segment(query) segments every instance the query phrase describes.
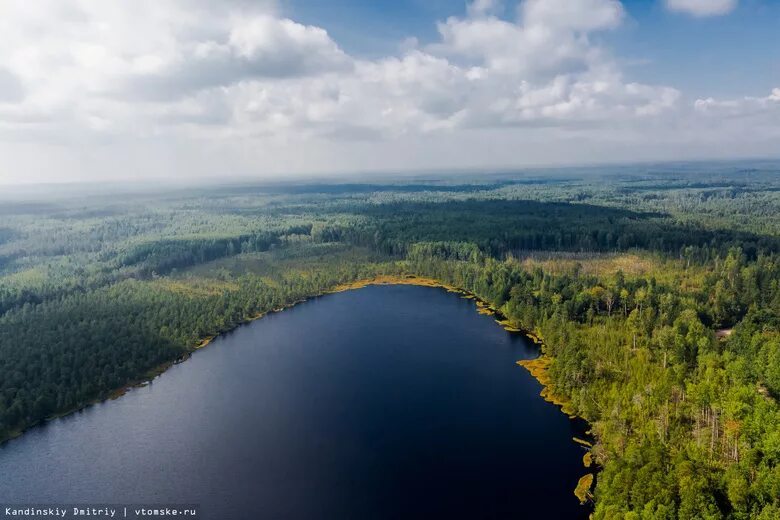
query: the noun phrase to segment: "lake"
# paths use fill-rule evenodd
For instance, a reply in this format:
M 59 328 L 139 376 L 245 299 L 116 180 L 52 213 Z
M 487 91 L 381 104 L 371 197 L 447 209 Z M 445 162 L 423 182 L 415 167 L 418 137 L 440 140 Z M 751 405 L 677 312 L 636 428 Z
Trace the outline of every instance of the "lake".
M 588 512 L 572 493 L 579 477 L 587 472 L 582 464 L 583 449 L 571 441 L 583 429 L 538 395 L 542 387 L 515 361 L 536 357 L 538 349 L 525 337 L 505 331 L 491 317 L 478 314 L 474 302 L 442 289 L 399 285 L 370 287 L 317 298 L 249 324 L 224 335 L 148 384 L 122 396 L 35 428 L 0 448 L 0 503 L 119 503 L 198 504 L 200 518 L 229 519 L 537 518 L 587 518 Z

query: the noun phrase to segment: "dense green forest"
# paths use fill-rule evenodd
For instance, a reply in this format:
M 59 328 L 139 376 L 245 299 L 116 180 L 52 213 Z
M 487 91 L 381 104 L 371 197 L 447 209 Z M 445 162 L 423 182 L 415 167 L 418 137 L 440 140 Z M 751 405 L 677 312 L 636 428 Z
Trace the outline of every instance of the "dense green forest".
M 186 355 L 206 339 L 243 322 L 347 282 L 385 274 L 426 276 L 468 290 L 495 307 L 512 323 L 543 338 L 552 391 L 591 424 L 595 442 L 591 453 L 599 469 L 593 495 L 596 519 L 780 519 L 780 239 L 780 164 L 769 163 L 642 166 L 531 172 L 374 184 L 344 183 L 227 185 L 153 192 L 148 188 L 104 187 L 89 194 L 57 189 L 0 193 L 0 439 L 7 439 L 48 417 L 74 410 L 145 378 Z

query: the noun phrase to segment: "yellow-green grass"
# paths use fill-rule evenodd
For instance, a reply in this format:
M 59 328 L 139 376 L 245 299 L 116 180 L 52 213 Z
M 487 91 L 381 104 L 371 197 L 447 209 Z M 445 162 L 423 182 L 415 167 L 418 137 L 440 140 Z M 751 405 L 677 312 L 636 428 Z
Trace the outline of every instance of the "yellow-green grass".
M 592 473 L 588 473 L 579 479 L 578 483 L 574 491 L 575 496 L 579 499 L 581 504 L 584 504 L 588 500 L 592 499 L 593 495 L 590 491 L 594 480 L 594 476 Z

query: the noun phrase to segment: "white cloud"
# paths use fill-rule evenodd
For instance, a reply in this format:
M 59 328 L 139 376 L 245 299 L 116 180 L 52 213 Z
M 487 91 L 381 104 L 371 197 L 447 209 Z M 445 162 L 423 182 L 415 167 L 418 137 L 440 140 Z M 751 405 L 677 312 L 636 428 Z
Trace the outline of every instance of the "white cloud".
M 503 4 L 501 0 L 474 0 L 469 4 L 467 6 L 467 11 L 470 16 L 479 16 L 499 13 L 503 8 Z
M 562 5 L 533 0 L 523 4 L 517 23 L 512 23 L 472 9 L 466 18 L 451 18 L 439 24 L 441 41 L 424 49 L 411 48 L 399 56 L 370 61 L 354 59 L 350 71 L 276 82 L 261 81 L 247 82 L 226 89 L 226 95 L 233 100 L 238 124 L 233 128 L 243 135 L 268 135 L 291 131 L 296 137 L 311 136 L 382 138 L 390 139 L 413 133 L 453 132 L 469 128 L 554 126 L 559 127 L 608 124 L 618 119 L 652 117 L 674 108 L 680 95 L 674 89 L 625 82 L 608 54 L 588 41 L 588 34 L 596 30 L 614 28 L 623 15 L 619 2 L 587 0 L 580 4 L 582 12 L 573 13 L 568 24 L 560 18 Z
M 696 100 L 694 106 L 697 112 L 706 116 L 711 117 L 747 118 L 754 117 L 766 118 L 776 123 L 780 124 L 780 88 L 774 88 L 768 96 L 764 97 L 754 97 L 748 96 L 736 99 L 718 100 L 713 98 L 699 99 Z
M 718 16 L 728 14 L 738 6 L 739 0 L 666 0 L 666 5 L 668 9 L 672 11 L 686 13 L 698 17 Z
M 23 91 L 20 83 L 17 77 L 13 74 L 1 67 L 0 68 L 0 102 L 12 102 L 19 101 L 23 95 Z
M 117 3 L 83 0 L 67 7 L 50 0 L 51 14 L 16 0 L 3 28 L 10 34 L 0 52 L 24 89 L 24 100 L 6 112 L 48 114 L 60 124 L 65 119 L 89 132 L 126 132 L 145 135 L 172 131 L 169 125 L 224 125 L 221 135 L 275 135 L 287 131 L 302 135 L 353 135 L 358 134 L 395 136 L 411 132 L 426 132 L 472 126 L 560 124 L 657 113 L 675 102 L 672 89 L 626 84 L 607 54 L 588 40 L 589 33 L 617 27 L 624 14 L 617 0 L 527 0 L 519 5 L 517 22 L 503 21 L 492 14 L 499 7 L 495 1 L 480 0 L 470 5 L 466 18 L 451 18 L 438 25 L 442 41 L 425 49 L 410 48 L 400 56 L 368 61 L 346 55 L 322 28 L 302 25 L 273 13 L 273 9 L 245 11 L 240 3 L 224 11 L 186 8 L 180 0 L 142 0 L 137 9 L 120 8 Z M 42 39 L 31 38 L 35 26 L 46 29 Z
M 230 29 L 229 43 L 232 52 L 250 63 L 256 74 L 262 76 L 281 76 L 302 75 L 344 68 L 348 63 L 348 58 L 330 38 L 325 30 L 318 27 L 305 26 L 288 19 L 280 19 L 270 15 L 261 15 L 250 18 L 236 20 Z
M 615 28 L 619 25 L 625 15 L 620 0 L 579 0 L 573 2 L 569 0 L 527 0 L 520 5 L 521 16 L 526 25 L 540 30 L 555 29 L 569 31 L 591 31 Z
M 54 106 L 59 102 L 70 105 L 77 98 L 109 96 L 117 98 L 125 95 L 128 101 L 143 98 L 174 98 L 205 88 L 222 86 L 250 78 L 269 78 L 310 75 L 349 67 L 349 59 L 321 28 L 302 25 L 273 15 L 272 11 L 242 10 L 215 11 L 179 0 L 137 0 L 131 9 L 125 4 L 113 1 L 82 0 L 66 4 L 52 0 L 42 0 L 33 4 L 19 0 L 10 0 L 0 20 L 0 33 L 5 34 L 0 46 L 0 57 L 20 80 L 31 100 Z M 240 7 L 241 3 L 229 2 L 228 7 L 232 5 Z
M 687 109 L 682 94 L 670 86 L 635 83 L 624 78 L 616 59 L 598 43 L 597 34 L 618 28 L 627 15 L 618 0 L 524 0 L 518 4 L 515 19 L 499 18 L 503 4 L 494 0 L 478 0 L 468 5 L 465 16 L 448 18 L 438 24 L 439 40 L 426 46 L 410 38 L 397 55 L 368 60 L 346 54 L 323 28 L 301 24 L 280 14 L 273 4 L 243 0 L 136 0 L 132 7 L 114 0 L 36 0 L 6 0 L 0 10 L 0 124 L 0 175 L 26 177 L 25 169 L 51 177 L 39 154 L 26 155 L 37 148 L 65 146 L 81 159 L 58 160 L 56 166 L 70 176 L 76 170 L 95 177 L 103 175 L 103 166 L 118 175 L 157 174 L 162 166 L 178 168 L 181 176 L 223 168 L 246 173 L 365 168 L 368 161 L 384 167 L 406 160 L 406 168 L 441 166 L 479 161 L 492 165 L 508 153 L 478 143 L 528 143 L 522 156 L 509 144 L 516 161 L 534 157 L 544 149 L 553 162 L 564 151 L 574 157 L 573 141 L 591 143 L 580 151 L 589 162 L 588 151 L 600 149 L 593 141 L 633 140 L 635 150 L 662 136 L 666 139 L 683 113 L 693 121 L 725 115 L 717 100 L 697 100 L 695 110 Z M 771 98 L 744 102 L 759 112 L 772 106 Z M 133 154 L 133 161 L 109 160 L 110 152 L 122 157 Z M 445 153 L 447 142 L 467 154 Z

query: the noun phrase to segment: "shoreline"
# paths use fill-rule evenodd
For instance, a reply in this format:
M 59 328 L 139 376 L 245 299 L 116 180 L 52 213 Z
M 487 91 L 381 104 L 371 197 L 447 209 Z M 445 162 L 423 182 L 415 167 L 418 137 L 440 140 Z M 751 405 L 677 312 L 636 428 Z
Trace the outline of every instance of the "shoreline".
M 411 275 L 381 275 L 376 277 L 339 285 L 325 294 L 330 294 L 358 289 L 373 285 L 410 285 L 441 288 L 475 301 L 478 313 L 494 317 L 494 321 L 508 332 L 523 334 L 539 347 L 539 356 L 533 359 L 516 361 L 517 365 L 522 366 L 543 386 L 539 395 L 546 401 L 555 405 L 571 420 L 587 421 L 575 413 L 570 400 L 555 393 L 552 388 L 548 371 L 553 359 L 544 352 L 544 341 L 540 334 L 514 325 L 495 307 L 475 294 L 465 289 L 447 284 L 436 279 Z M 592 469 L 580 478 L 573 492 L 583 505 L 593 499 L 593 487 L 597 465 L 592 454 L 593 444 L 589 441 L 574 436 L 571 440 L 585 450 L 582 460 L 583 468 Z
M 18 438 L 28 431 L 54 420 L 61 419 L 80 412 L 95 405 L 118 399 L 133 389 L 145 387 L 172 367 L 186 361 L 196 352 L 204 348 L 221 335 L 227 333 L 264 317 L 271 313 L 280 312 L 293 306 L 328 293 L 325 292 L 308 298 L 300 299 L 282 307 L 259 313 L 244 320 L 229 328 L 207 336 L 197 341 L 194 345 L 189 347 L 180 355 L 173 359 L 162 363 L 148 370 L 144 375 L 129 382 L 118 388 L 94 398 L 82 404 L 67 410 L 50 415 L 31 424 L 20 430 L 15 430 L 0 439 L 0 450 L 9 442 Z
M 272 313 L 280 312 L 315 298 L 363 288 L 376 285 L 410 285 L 445 289 L 448 292 L 460 295 L 464 298 L 474 300 L 478 313 L 493 317 L 495 322 L 508 332 L 523 334 L 539 347 L 539 354 L 537 358 L 517 361 L 517 365 L 522 366 L 543 386 L 539 395 L 545 400 L 557 406 L 570 420 L 583 419 L 574 413 L 569 400 L 555 394 L 551 388 L 549 376 L 547 372 L 553 360 L 544 351 L 544 342 L 540 335 L 532 331 L 515 326 L 495 307 L 475 294 L 465 289 L 450 285 L 435 279 L 413 275 L 379 275 L 374 277 L 339 284 L 309 297 L 300 299 L 271 310 L 256 314 L 230 328 L 202 338 L 178 357 L 152 368 L 142 377 L 128 383 L 119 388 L 72 409 L 49 416 L 21 430 L 13 432 L 0 441 L 0 450 L 8 442 L 19 437 L 28 431 L 45 423 L 77 413 L 94 405 L 117 399 L 134 389 L 146 386 L 173 366 L 185 362 L 197 351 L 208 346 L 219 336 L 260 319 Z M 588 473 L 580 479 L 574 493 L 579 498 L 583 496 L 592 497 L 591 490 L 594 477 L 593 473 Z M 583 465 L 587 468 L 595 464 L 590 451 L 591 444 L 576 437 L 572 440 L 588 450 L 583 458 Z M 588 489 L 583 489 L 585 482 L 589 483 Z

